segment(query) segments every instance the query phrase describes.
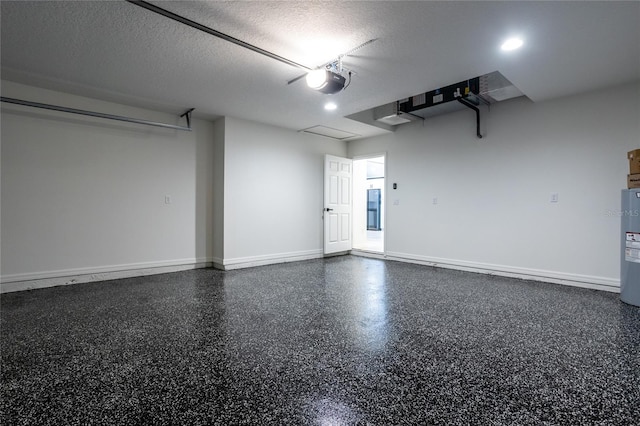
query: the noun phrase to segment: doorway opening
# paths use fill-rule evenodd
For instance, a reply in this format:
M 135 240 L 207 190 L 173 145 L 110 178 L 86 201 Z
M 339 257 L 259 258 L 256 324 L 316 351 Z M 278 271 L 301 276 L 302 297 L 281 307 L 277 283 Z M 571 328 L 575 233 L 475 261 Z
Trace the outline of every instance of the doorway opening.
M 374 157 L 362 158 L 353 160 L 353 249 L 358 250 L 377 253 L 384 253 L 384 216 L 385 194 L 385 155 L 378 155 Z

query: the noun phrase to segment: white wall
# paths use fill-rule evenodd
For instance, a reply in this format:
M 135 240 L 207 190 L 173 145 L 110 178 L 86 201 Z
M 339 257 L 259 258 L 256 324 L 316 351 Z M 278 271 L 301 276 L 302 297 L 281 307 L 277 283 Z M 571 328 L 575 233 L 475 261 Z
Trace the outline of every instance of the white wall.
M 620 221 L 616 214 L 620 209 L 620 190 L 626 187 L 627 161 L 625 152 L 640 147 L 640 83 L 539 103 L 518 99 L 492 105 L 489 115 L 483 110 L 485 138 L 477 139 L 475 135 L 475 116 L 470 110 L 431 118 L 426 121 L 399 126 L 394 134 L 348 143 L 350 157 L 387 151 L 386 251 L 389 257 L 447 266 L 615 290 L 619 283 L 619 245 Z M 560 194 L 556 205 L 549 202 L 551 192 Z M 397 190 L 390 189 L 394 181 L 399 185 Z
M 222 267 L 224 255 L 224 197 L 225 193 L 224 188 L 224 177 L 225 169 L 224 164 L 225 160 L 224 156 L 225 150 L 225 128 L 226 118 L 222 117 L 214 122 L 214 152 L 213 156 L 214 160 L 213 193 L 214 194 L 212 202 L 213 212 L 213 261 L 216 267 Z
M 232 268 L 322 256 L 323 238 L 322 214 L 323 206 L 323 175 L 325 153 L 346 157 L 346 143 L 240 119 L 225 117 L 224 169 L 224 268 Z
M 171 130 L 12 105 L 2 103 L 1 183 L 2 187 L 1 259 L 2 291 L 40 285 L 34 281 L 41 278 L 66 277 L 44 285 L 62 284 L 73 281 L 102 279 L 105 272 L 137 270 L 136 274 L 153 273 L 152 268 L 186 266 L 211 261 L 213 253 L 213 123 L 193 120 L 193 132 Z M 3 96 L 158 121 L 186 125 L 176 116 L 50 91 L 5 81 L 2 85 Z M 165 204 L 165 195 L 171 196 L 172 204 Z
M 399 127 L 394 134 L 347 143 L 230 117 L 211 123 L 194 119 L 194 132 L 181 132 L 2 104 L 1 186 L 1 291 L 105 278 L 105 273 L 128 271 L 138 275 L 175 267 L 190 267 L 210 262 L 229 268 L 322 256 L 323 160 L 325 154 L 354 157 L 387 152 L 386 251 L 391 258 L 613 289 L 619 285 L 619 202 L 627 171 L 626 151 L 640 147 L 640 108 L 637 103 L 640 83 L 541 103 L 518 100 L 499 103 L 483 116 L 486 138 L 476 139 L 473 112 L 465 111 Z M 179 122 L 173 115 L 99 101 L 3 81 L 1 95 L 165 122 Z M 551 192 L 559 193 L 560 203 L 548 203 Z M 171 195 L 173 204 L 165 205 L 165 195 Z

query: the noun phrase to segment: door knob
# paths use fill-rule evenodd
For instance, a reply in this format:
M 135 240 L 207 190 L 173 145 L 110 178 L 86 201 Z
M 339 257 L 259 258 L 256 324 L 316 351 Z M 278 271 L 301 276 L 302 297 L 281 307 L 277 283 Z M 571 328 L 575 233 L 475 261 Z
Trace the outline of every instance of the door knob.
M 331 208 L 325 208 L 324 210 L 328 212 L 331 211 L 333 211 L 333 209 Z

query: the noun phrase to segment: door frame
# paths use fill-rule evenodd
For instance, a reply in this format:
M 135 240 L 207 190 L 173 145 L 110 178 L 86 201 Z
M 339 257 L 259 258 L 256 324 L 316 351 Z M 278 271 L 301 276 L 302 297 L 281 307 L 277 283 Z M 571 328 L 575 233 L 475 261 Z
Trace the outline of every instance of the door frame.
M 384 184 L 385 194 L 383 203 L 381 203 L 381 207 L 383 210 L 381 224 L 383 235 L 383 248 L 382 255 L 386 255 L 387 240 L 388 234 L 387 224 L 388 206 L 390 195 L 388 177 L 388 155 L 387 151 L 358 155 L 351 157 L 352 161 L 356 161 L 382 157 L 384 158 Z M 368 253 L 356 248 L 351 250 L 356 250 L 362 253 Z M 353 184 L 355 186 L 355 182 L 352 178 Z M 355 190 L 355 187 L 352 192 L 352 194 Z

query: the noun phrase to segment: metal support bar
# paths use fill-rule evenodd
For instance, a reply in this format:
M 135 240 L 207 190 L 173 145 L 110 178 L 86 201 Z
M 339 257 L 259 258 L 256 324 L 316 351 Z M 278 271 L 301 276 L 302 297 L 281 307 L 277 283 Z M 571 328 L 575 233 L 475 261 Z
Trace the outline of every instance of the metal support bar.
M 191 128 L 191 117 L 192 111 L 196 108 L 191 108 L 181 115 L 179 116 L 181 117 L 185 117 L 187 122 L 187 126 L 190 130 Z
M 184 113 L 180 117 L 186 116 L 188 127 L 180 126 L 140 119 L 96 112 L 77 109 L 28 101 L 4 97 L 0 97 L 0 101 L 2 102 L 38 108 L 63 112 L 82 115 L 127 122 L 184 131 L 192 131 L 191 124 L 191 113 L 194 109 L 193 108 Z
M 480 113 L 479 108 L 478 108 L 474 105 L 465 99 L 463 98 L 457 98 L 458 101 L 462 104 L 475 111 L 476 115 L 476 123 L 477 135 L 478 139 L 483 137 L 480 131 Z
M 147 2 L 139 0 L 126 0 L 127 2 L 146 9 L 196 29 L 240 46 L 294 67 L 301 68 L 310 72 L 311 68 L 298 63 L 263 49 L 211 28 L 186 18 Z
M 416 114 L 414 114 L 410 112 L 402 112 L 403 116 L 405 114 L 421 120 L 424 122 L 425 120 L 425 118 Z M 400 111 L 400 101 L 396 101 L 396 111 Z

